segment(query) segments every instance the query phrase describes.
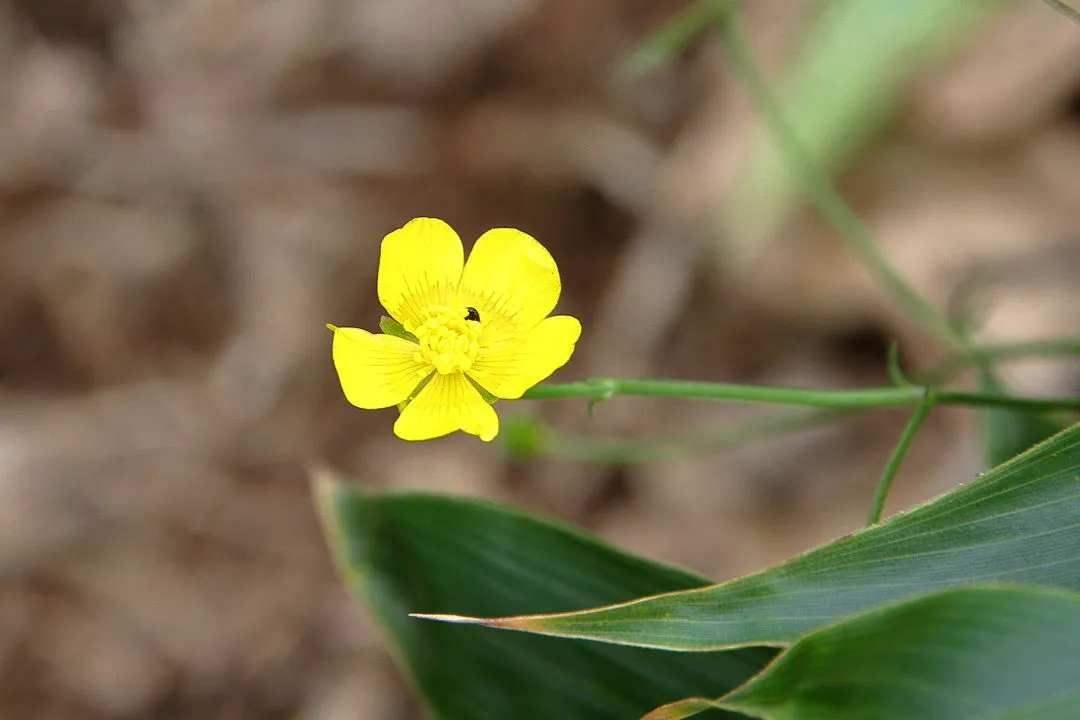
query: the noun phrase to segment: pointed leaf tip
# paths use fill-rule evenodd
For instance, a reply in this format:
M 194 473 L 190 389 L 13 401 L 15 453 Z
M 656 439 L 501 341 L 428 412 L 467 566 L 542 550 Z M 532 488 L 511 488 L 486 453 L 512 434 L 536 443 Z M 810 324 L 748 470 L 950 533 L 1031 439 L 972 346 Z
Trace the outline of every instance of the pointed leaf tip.
M 686 698 L 657 708 L 644 716 L 641 720 L 681 720 L 715 708 L 715 704 L 710 700 L 703 698 Z
M 541 629 L 541 620 L 545 617 L 525 616 L 494 617 L 490 618 L 448 614 L 426 613 L 409 613 L 409 617 L 424 620 L 456 624 L 474 625 L 501 629 L 531 631 L 535 632 Z
M 409 613 L 409 617 L 417 619 L 448 623 L 459 624 L 482 625 L 488 624 L 489 621 L 481 618 L 466 616 L 446 614 Z
M 314 499 L 317 506 L 321 506 L 325 503 L 329 503 L 332 495 L 343 483 L 340 475 L 328 466 L 320 464 L 312 464 L 305 469 L 309 478 Z
M 337 527 L 344 542 L 333 554 L 351 590 L 364 602 L 395 649 L 395 655 L 434 717 L 476 720 L 547 720 L 551 718 L 588 718 L 598 720 L 631 720 L 678 698 L 716 696 L 739 686 L 774 657 L 773 650 L 751 649 L 720 653 L 657 653 L 610 644 L 557 641 L 524 633 L 487 632 L 469 618 L 514 618 L 525 612 L 553 612 L 575 607 L 598 606 L 705 584 L 709 579 L 688 571 L 625 553 L 576 528 L 505 505 L 489 501 L 413 491 L 385 493 L 359 488 L 344 476 L 340 484 L 328 482 Z M 462 614 L 448 622 L 439 615 L 411 619 L 411 612 Z M 588 682 L 567 682 L 567 678 L 587 678 Z

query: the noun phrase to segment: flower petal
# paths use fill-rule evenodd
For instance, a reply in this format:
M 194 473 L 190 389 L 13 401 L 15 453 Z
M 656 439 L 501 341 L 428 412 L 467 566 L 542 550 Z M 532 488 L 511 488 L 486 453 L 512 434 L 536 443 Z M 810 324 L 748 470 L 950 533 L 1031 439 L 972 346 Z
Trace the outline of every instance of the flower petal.
M 450 305 L 456 294 L 463 267 L 464 253 L 461 241 L 456 232 L 442 220 L 431 218 L 416 218 L 401 228 L 386 235 L 382 241 L 378 277 L 378 296 L 383 307 L 411 333 L 425 319 L 423 313 L 426 308 L 433 305 Z
M 581 333 L 581 324 L 576 318 L 569 316 L 554 316 L 543 320 L 532 330 L 519 337 L 500 342 L 482 350 L 469 372 L 470 376 L 487 391 L 499 398 L 510 399 L 520 398 L 524 392 L 550 375 L 569 360 Z
M 499 426 L 498 417 L 491 405 L 487 403 L 462 373 L 435 374 L 430 381 L 402 412 L 394 427 L 395 434 L 405 440 L 423 440 L 437 438 L 460 429 L 467 433 L 479 436 L 483 441 L 490 441 L 497 435 Z
M 334 333 L 332 349 L 333 360 L 345 396 L 351 404 L 364 409 L 376 409 L 390 407 L 403 401 L 416 389 L 426 372 L 425 366 L 415 360 L 417 344 L 385 334 L 373 334 L 358 328 L 337 328 L 330 326 Z
M 556 264 L 548 251 L 534 238 L 520 230 L 502 228 L 489 230 L 477 240 L 465 265 L 461 280 L 459 299 L 463 304 L 476 308 L 485 327 L 485 333 L 491 343 L 532 329 L 554 309 L 561 291 L 561 282 Z

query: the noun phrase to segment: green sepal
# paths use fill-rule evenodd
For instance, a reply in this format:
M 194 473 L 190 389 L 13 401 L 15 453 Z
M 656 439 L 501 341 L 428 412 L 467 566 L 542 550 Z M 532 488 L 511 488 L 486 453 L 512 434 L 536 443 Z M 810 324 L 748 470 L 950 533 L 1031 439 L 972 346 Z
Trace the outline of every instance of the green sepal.
M 409 341 L 418 343 L 418 339 L 416 336 L 404 329 L 401 323 L 389 316 L 381 316 L 379 326 L 383 333 Z
M 425 378 L 419 382 L 417 386 L 406 399 L 397 405 L 399 412 L 404 410 L 408 404 L 412 402 L 420 392 L 432 379 L 435 373 L 431 373 Z

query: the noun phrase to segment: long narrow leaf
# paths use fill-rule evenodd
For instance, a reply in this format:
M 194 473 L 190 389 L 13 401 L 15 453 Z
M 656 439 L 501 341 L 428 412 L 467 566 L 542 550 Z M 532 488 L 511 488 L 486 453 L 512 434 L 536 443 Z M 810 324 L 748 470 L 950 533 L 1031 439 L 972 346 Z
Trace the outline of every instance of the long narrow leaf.
M 647 716 L 647 720 L 674 720 L 719 707 L 746 712 L 756 717 L 790 720 L 1003 720 L 1068 720 L 1080 718 L 1080 593 L 1020 587 L 974 587 L 941 592 L 867 612 L 812 633 L 799 640 L 760 675 L 727 696 L 714 701 L 689 699 L 660 708 Z
M 555 636 L 585 638 L 615 643 L 676 650 L 704 651 L 748 645 L 789 644 L 806 632 L 855 612 L 932 590 L 975 583 L 1014 582 L 1080 590 L 1080 426 L 1074 426 L 981 477 L 922 506 L 756 574 L 706 588 L 673 593 L 612 606 L 562 614 L 495 618 L 454 618 L 450 619 Z
M 408 616 L 410 612 L 467 612 L 481 614 L 505 614 L 536 610 L 556 611 L 709 584 L 707 579 L 686 571 L 621 552 L 581 532 L 494 503 L 426 494 L 371 494 L 325 480 L 318 485 L 318 497 L 328 537 L 347 585 L 368 607 L 383 628 L 402 667 L 426 703 L 431 718 L 442 720 L 551 720 L 634 720 L 657 705 L 690 695 L 715 694 L 736 687 L 767 664 L 775 652 L 764 647 L 724 653 L 678 654 L 592 643 L 576 643 L 474 627 L 425 622 Z

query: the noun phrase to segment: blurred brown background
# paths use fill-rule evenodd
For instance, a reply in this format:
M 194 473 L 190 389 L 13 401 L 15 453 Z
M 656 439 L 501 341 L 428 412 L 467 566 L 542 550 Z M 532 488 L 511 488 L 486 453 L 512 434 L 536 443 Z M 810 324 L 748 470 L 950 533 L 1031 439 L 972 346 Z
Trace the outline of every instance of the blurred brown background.
M 565 275 L 562 310 L 583 318 L 586 335 L 561 378 L 628 374 L 829 387 L 883 383 L 887 342 L 898 338 L 910 367 L 940 359 L 941 351 L 885 298 L 816 216 L 801 208 L 741 254 L 732 220 L 715 212 L 737 178 L 747 140 L 760 130 L 713 37 L 700 39 L 674 61 L 631 81 L 620 69 L 629 51 L 685 2 L 642 0 L 0 0 L 0 718 L 343 720 L 419 717 L 375 630 L 334 578 L 310 504 L 305 467 L 326 463 L 373 487 L 419 487 L 502 498 L 585 524 L 626 547 L 725 578 L 773 562 L 860 525 L 880 468 L 905 419 L 902 412 L 869 414 L 727 453 L 616 469 L 549 458 L 510 464 L 498 449 L 467 436 L 408 446 L 391 436 L 392 412 L 363 412 L 347 406 L 333 377 L 325 322 L 374 328 L 380 314 L 374 291 L 378 241 L 416 214 L 443 217 L 469 241 L 490 226 L 519 226 L 548 244 Z M 1080 28 L 1035 0 L 1014 3 L 908 82 L 887 135 L 841 176 L 841 186 L 897 265 L 938 304 L 947 306 L 968 283 L 992 285 L 980 310 L 983 337 L 1011 341 L 1077 330 L 1080 204 Z M 752 416 L 757 408 L 616 398 L 587 419 L 582 400 L 535 407 L 560 430 L 626 437 L 679 433 Z M 921 500 L 980 470 L 970 416 L 940 409 L 923 430 L 897 482 L 892 509 Z M 769 72 L 782 70 L 814 5 L 810 0 L 759 0 L 746 11 L 750 37 Z M 1040 361 L 1011 367 L 1012 387 L 1029 392 L 1076 392 L 1075 365 Z

